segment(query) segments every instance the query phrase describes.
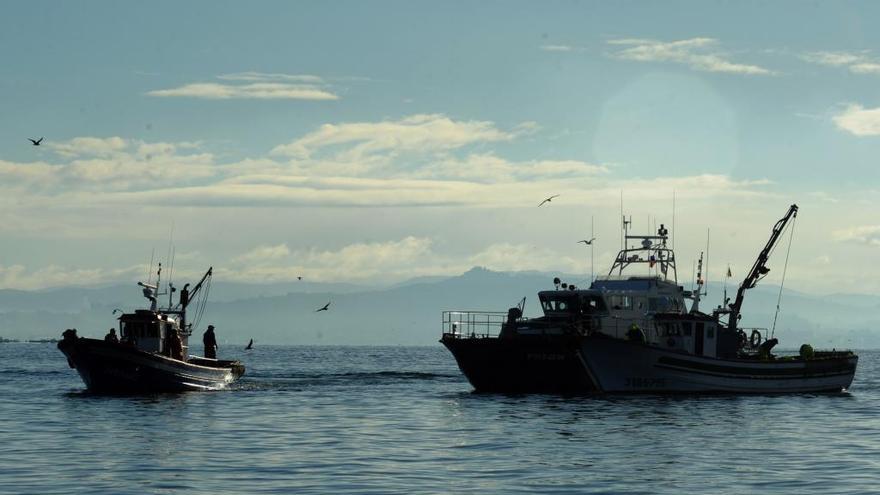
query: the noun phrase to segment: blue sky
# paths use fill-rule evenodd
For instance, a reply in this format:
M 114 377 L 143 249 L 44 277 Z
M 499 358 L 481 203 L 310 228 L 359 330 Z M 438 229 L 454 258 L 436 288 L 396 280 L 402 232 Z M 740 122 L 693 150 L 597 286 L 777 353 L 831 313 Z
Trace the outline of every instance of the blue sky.
M 641 229 L 671 220 L 675 190 L 677 249 L 686 265 L 697 256 L 711 227 L 714 257 L 744 273 L 777 218 L 795 201 L 803 208 L 789 277 L 796 288 L 815 291 L 880 292 L 871 268 L 880 246 L 880 222 L 875 211 L 880 188 L 876 157 L 880 155 L 880 36 L 870 23 L 880 7 L 872 3 L 624 2 L 186 2 L 91 2 L 85 3 L 7 2 L 0 23 L 0 287 L 26 288 L 136 280 L 153 248 L 165 248 L 173 224 L 178 266 L 195 274 L 210 262 L 228 279 L 261 282 L 307 277 L 362 282 L 390 282 L 413 276 L 458 273 L 476 264 L 502 270 L 588 271 L 588 257 L 576 243 L 596 220 L 598 267 L 606 267 L 616 251 L 620 195 Z M 562 195 L 550 207 L 535 207 L 550 194 Z M 33 148 L 25 138 L 42 136 L 45 144 Z

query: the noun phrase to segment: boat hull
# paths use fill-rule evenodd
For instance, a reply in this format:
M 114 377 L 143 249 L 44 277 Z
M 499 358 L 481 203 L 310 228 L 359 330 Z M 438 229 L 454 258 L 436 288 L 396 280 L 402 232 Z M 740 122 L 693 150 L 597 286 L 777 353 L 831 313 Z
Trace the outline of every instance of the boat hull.
M 561 336 L 555 337 L 500 339 L 445 338 L 441 341 L 454 355 L 462 371 L 477 391 L 498 392 L 647 393 L 750 393 L 755 394 L 817 392 L 838 392 L 850 387 L 859 357 L 847 352 L 824 353 L 813 359 L 790 358 L 769 360 L 749 359 L 721 359 L 690 355 L 645 344 L 600 336 L 580 337 Z
M 106 342 L 94 339 L 80 338 L 62 340 L 58 344 L 59 349 L 65 354 L 71 367 L 75 368 L 90 392 L 113 394 L 131 394 L 223 389 L 243 375 L 244 367 L 239 361 L 220 361 L 194 357 L 188 363 L 157 354 L 138 350 L 123 344 Z

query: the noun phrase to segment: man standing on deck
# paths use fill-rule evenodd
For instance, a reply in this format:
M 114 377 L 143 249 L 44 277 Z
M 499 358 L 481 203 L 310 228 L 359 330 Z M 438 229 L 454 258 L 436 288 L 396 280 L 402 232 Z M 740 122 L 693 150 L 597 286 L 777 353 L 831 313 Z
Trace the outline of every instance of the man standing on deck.
M 214 325 L 209 325 L 203 335 L 204 352 L 204 356 L 207 358 L 216 359 L 216 352 L 218 348 L 216 337 L 214 333 Z

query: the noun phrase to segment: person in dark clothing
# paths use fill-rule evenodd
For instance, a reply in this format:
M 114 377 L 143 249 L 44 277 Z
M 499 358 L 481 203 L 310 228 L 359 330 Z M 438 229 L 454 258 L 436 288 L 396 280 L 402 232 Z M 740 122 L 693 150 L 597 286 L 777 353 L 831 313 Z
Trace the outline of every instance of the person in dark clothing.
M 216 352 L 218 348 L 216 337 L 214 333 L 214 325 L 209 325 L 207 329 L 203 334 L 204 354 L 206 358 L 216 359 Z
M 115 343 L 119 343 L 119 340 L 116 334 L 116 332 L 115 328 L 111 328 L 108 334 L 104 337 L 105 342 Z
M 180 305 L 184 310 L 189 303 L 189 291 L 188 289 L 189 285 L 187 282 L 183 288 L 180 293 Z
M 183 361 L 183 344 L 177 329 L 170 330 L 169 340 L 170 358 Z

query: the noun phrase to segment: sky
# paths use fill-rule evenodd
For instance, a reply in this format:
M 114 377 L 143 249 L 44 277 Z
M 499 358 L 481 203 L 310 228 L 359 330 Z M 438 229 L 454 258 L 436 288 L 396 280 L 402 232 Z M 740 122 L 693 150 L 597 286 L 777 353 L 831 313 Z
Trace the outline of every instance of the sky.
M 420 276 L 457 275 L 472 267 L 573 273 L 606 272 L 619 247 L 621 201 L 637 232 L 652 233 L 661 222 L 672 227 L 681 281 L 691 281 L 694 261 L 708 246 L 710 281 L 730 267 L 735 279 L 745 275 L 776 222 L 793 202 L 800 206 L 787 270 L 782 257 L 771 260 L 768 281 L 807 292 L 880 294 L 880 220 L 876 206 L 880 197 L 880 33 L 873 26 L 880 4 L 865 2 L 199 2 L 12 2 L 4 3 L 0 29 L 0 288 L 24 289 L 117 283 L 145 278 L 151 256 L 167 262 L 172 249 L 177 277 L 198 277 L 209 264 L 222 280 L 261 283 L 304 279 L 382 285 Z M 576 241 L 595 235 L 594 266 L 588 248 Z

